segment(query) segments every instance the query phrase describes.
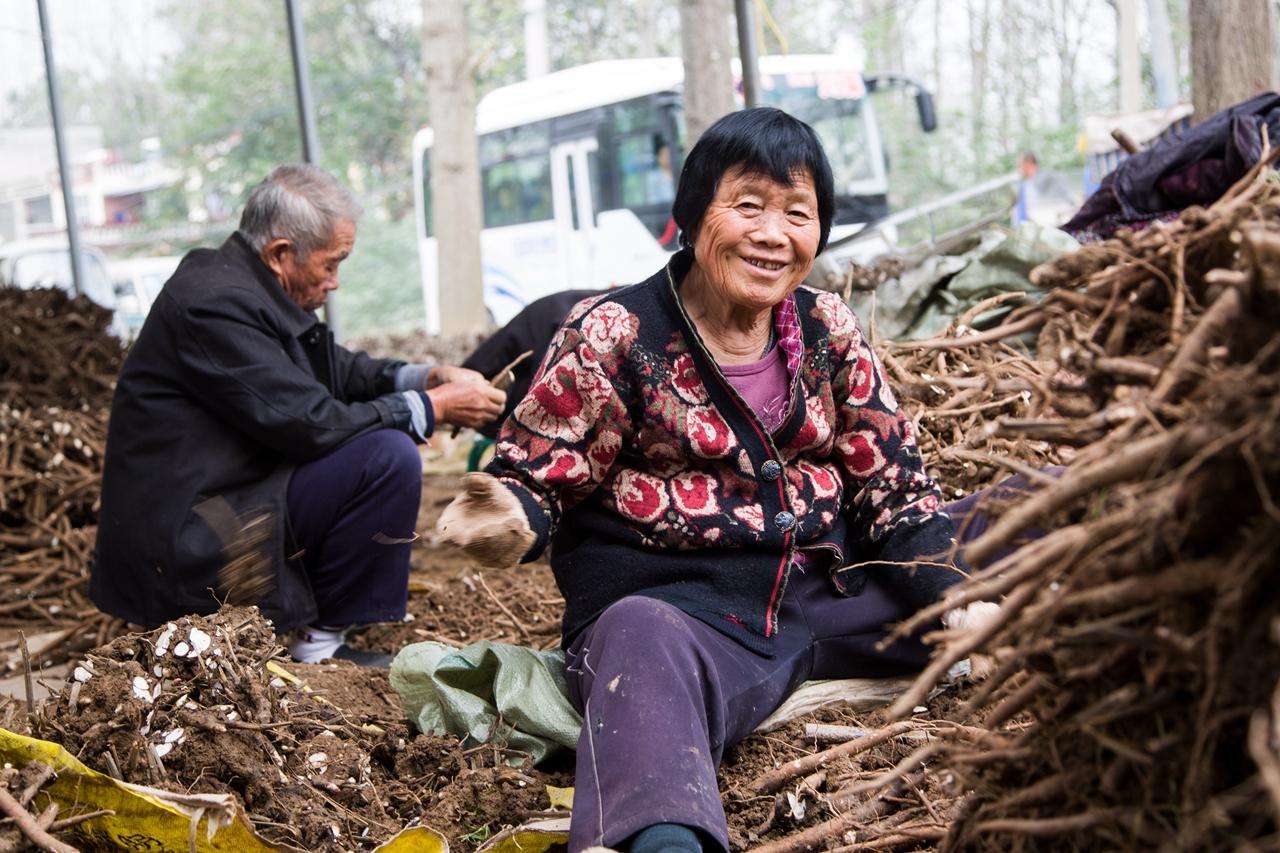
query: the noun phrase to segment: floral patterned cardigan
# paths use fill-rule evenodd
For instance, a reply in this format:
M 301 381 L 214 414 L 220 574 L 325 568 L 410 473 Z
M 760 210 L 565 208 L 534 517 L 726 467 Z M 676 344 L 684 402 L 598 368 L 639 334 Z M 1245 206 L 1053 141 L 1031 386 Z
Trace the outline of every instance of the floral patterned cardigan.
M 826 567 L 839 594 L 857 595 L 871 570 L 915 608 L 936 599 L 957 573 L 901 564 L 937 558 L 951 547 L 953 531 L 937 486 L 924 471 L 910 421 L 898 408 L 879 363 L 850 309 L 838 296 L 801 287 L 774 310 L 774 322 L 790 378 L 790 404 L 782 423 L 770 434 L 721 373 L 685 312 L 676 291 L 692 260 L 686 250 L 650 279 L 576 304 L 557 334 L 525 398 L 502 427 L 493 463 L 486 469 L 518 497 L 537 539 L 522 560 L 533 560 L 551 543 L 551 565 L 566 602 L 565 645 L 611 603 L 636 593 L 667 601 L 760 653 L 770 654 L 788 571 L 798 558 Z

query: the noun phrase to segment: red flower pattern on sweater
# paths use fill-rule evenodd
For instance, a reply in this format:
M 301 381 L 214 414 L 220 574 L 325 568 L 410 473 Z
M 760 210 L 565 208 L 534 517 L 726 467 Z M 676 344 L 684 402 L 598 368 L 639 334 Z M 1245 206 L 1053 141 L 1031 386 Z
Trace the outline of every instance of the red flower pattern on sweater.
M 642 344 L 642 319 L 608 295 L 581 302 L 559 333 L 529 393 L 502 430 L 493 471 L 509 485 L 527 490 L 553 523 L 593 492 L 631 528 L 638 545 L 696 549 L 757 543 L 771 520 L 757 499 L 762 485 L 731 421 L 743 429 L 745 414 L 716 407 L 685 330 L 672 330 L 661 347 Z M 881 541 L 900 525 L 917 523 L 940 510 L 939 492 L 923 469 L 908 419 L 901 413 L 850 308 L 835 294 L 817 293 L 805 298 L 824 333 L 793 360 L 793 404 L 804 413 L 798 424 L 782 427 L 771 438 L 788 473 L 785 490 L 789 507 L 799 519 L 796 541 L 801 545 L 821 537 L 841 513 L 859 528 L 868 542 Z M 800 340 L 795 302 L 787 305 L 794 339 Z

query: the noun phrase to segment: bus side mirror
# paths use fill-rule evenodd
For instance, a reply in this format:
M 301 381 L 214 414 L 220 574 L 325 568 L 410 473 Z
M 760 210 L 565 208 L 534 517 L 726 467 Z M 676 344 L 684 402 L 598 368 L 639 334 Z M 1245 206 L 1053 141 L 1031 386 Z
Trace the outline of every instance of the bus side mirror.
M 921 127 L 924 132 L 931 133 L 937 129 L 937 120 L 933 95 L 927 90 L 922 88 L 917 91 L 915 98 Z

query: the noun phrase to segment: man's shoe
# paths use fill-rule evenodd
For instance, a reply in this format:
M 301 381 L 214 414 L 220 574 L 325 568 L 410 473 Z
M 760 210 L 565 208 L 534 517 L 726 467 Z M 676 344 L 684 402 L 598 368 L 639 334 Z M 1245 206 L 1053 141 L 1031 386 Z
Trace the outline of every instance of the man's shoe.
M 394 655 L 378 652 L 362 650 L 353 648 L 344 642 L 338 646 L 332 655 L 332 659 L 348 661 L 363 667 L 378 668 L 389 668 Z

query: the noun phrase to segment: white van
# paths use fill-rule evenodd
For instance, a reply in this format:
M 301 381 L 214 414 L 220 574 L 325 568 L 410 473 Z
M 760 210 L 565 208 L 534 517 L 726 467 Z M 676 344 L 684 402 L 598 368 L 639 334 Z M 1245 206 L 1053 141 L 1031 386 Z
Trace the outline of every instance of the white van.
M 181 260 L 181 256 L 163 256 L 110 261 L 110 266 L 117 302 L 117 314 L 121 317 L 130 339 L 136 337 L 162 287 L 173 274 Z
M 0 284 L 25 289 L 44 287 L 56 287 L 70 293 L 74 292 L 71 258 L 67 242 L 57 238 L 41 238 L 10 243 L 0 246 Z M 116 306 L 115 292 L 104 255 L 96 248 L 84 246 L 82 250 L 85 279 L 82 283 L 84 295 L 97 304 L 114 312 Z M 127 331 L 120 317 L 115 315 L 109 330 L 123 340 L 128 338 Z

